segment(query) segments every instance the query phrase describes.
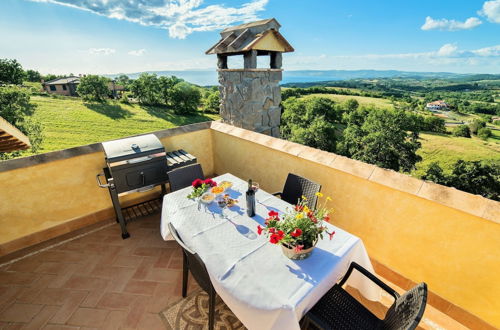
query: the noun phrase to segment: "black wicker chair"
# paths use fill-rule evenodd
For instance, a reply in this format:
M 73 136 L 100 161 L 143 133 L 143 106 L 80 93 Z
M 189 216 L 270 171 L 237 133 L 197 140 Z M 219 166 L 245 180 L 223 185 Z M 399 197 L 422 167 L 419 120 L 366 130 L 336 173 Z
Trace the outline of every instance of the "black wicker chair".
M 307 179 L 291 173 L 289 173 L 287 178 L 282 192 L 277 192 L 272 195 L 280 196 L 282 199 L 291 204 L 297 204 L 298 200 L 304 195 L 307 199 L 307 204 L 309 208 L 313 209 L 316 207 L 317 199 L 316 193 L 320 191 L 321 187 L 322 186 Z
M 195 179 L 204 179 L 202 168 L 200 164 L 194 164 L 185 166 L 168 172 L 168 176 L 170 185 L 170 190 L 171 192 L 190 186 Z
M 337 284 L 332 287 L 304 317 L 301 323 L 304 329 L 316 328 L 323 329 L 381 329 L 398 330 L 403 329 L 407 330 L 416 328 L 422 317 L 425 309 L 427 297 L 427 287 L 425 283 L 420 283 L 401 296 L 395 291 L 371 273 L 356 263 L 352 262 L 344 278 Z M 352 272 L 354 268 L 394 297 L 395 301 L 387 312 L 383 320 L 379 319 L 346 291 L 342 287 Z
M 209 296 L 209 324 L 208 329 L 210 330 L 214 329 L 215 309 L 216 292 L 212 284 L 207 270 L 204 263 L 198 255 L 187 247 L 180 238 L 174 226 L 170 222 L 168 225 L 170 233 L 181 247 L 183 251 L 183 271 L 182 294 L 184 298 L 187 296 L 188 272 L 191 271 L 191 273 L 199 285 Z

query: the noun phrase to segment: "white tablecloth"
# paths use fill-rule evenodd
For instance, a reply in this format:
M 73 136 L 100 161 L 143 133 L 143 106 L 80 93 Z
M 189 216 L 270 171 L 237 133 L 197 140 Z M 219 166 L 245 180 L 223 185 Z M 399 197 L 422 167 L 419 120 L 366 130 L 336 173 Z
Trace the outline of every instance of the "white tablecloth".
M 299 322 L 302 317 L 345 273 L 351 261 L 355 261 L 368 270 L 374 272 L 362 241 L 357 237 L 337 227 L 327 224 L 330 231 L 334 229 L 336 233 L 332 241 L 327 238 L 319 241 L 311 256 L 304 260 L 291 260 L 284 256 L 279 245 L 273 245 L 263 236 L 256 235 L 257 224 L 263 226 L 269 210 L 274 210 L 282 213 L 292 206 L 278 198 L 260 189 L 256 194 L 257 204 L 256 216 L 251 218 L 246 215 L 245 192 L 247 188 L 246 182 L 230 174 L 225 174 L 213 179 L 217 182 L 224 180 L 233 182 L 233 188 L 227 192 L 233 197 L 239 200 L 238 206 L 223 211 L 214 203 L 206 206 L 186 197 L 193 188 L 189 187 L 164 196 L 161 220 L 161 232 L 165 241 L 169 235 L 168 222 L 172 222 L 185 244 L 198 253 L 205 263 L 215 289 L 219 295 L 246 327 L 250 329 L 299 329 Z M 380 290 L 371 282 L 354 271 L 347 284 L 356 288 L 368 299 L 377 301 L 380 297 Z

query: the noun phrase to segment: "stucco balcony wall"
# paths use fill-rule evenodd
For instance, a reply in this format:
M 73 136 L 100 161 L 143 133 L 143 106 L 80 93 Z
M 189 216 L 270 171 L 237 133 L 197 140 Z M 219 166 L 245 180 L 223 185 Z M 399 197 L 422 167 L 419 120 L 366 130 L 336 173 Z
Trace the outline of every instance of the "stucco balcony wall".
M 303 176 L 321 184 L 324 195 L 333 197 L 332 206 L 335 212 L 332 218 L 334 224 L 360 237 L 366 246 L 370 257 L 414 282 L 426 281 L 433 292 L 495 326 L 500 327 L 500 287 L 498 280 L 500 269 L 500 203 L 454 189 L 427 182 L 402 174 L 326 152 L 220 123 L 214 121 L 212 128 L 215 173 L 230 172 L 244 179 L 252 178 L 260 183 L 262 188 L 268 191 L 280 191 L 289 172 Z
M 7 254 L 100 221 L 114 217 L 114 213 L 108 190 L 97 187 L 95 176 L 106 166 L 101 143 L 89 145 L 23 158 L 0 162 L 0 256 Z M 207 122 L 154 132 L 168 150 L 184 149 L 197 157 L 207 175 L 214 172 L 210 127 L 211 123 Z M 150 199 L 159 194 L 159 189 L 146 193 L 136 193 L 124 196 L 121 200 L 124 205 Z
M 373 260 L 413 282 L 427 281 L 431 291 L 451 304 L 441 308 L 445 312 L 463 309 L 496 327 L 500 327 L 500 286 L 497 279 L 500 269 L 500 203 L 453 189 L 420 180 L 395 172 L 333 154 L 217 122 L 191 125 L 155 132 L 167 149 L 184 149 L 196 156 L 208 175 L 230 172 L 244 179 L 252 178 L 260 183 L 263 189 L 272 192 L 281 190 L 289 172 L 304 176 L 322 184 L 322 193 L 333 198 L 332 206 L 335 211 L 332 220 L 334 224 L 360 237 Z M 32 157 L 0 162 L 0 180 L 2 187 L 0 194 L 0 254 L 6 254 L 113 216 L 112 206 L 107 190 L 96 187 L 95 176 L 104 166 L 104 156 L 99 143 Z M 128 202 L 152 197 L 146 194 L 128 195 Z

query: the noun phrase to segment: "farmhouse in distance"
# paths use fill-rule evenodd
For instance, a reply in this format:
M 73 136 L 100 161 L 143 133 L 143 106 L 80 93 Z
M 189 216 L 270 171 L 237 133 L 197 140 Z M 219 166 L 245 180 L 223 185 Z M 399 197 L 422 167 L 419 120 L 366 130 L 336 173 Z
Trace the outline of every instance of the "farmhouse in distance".
M 80 82 L 81 76 L 68 76 L 70 77 L 58 78 L 54 79 L 46 82 L 42 81 L 42 87 L 43 91 L 51 94 L 55 94 L 67 96 L 78 96 L 77 91 L 77 87 Z M 113 80 L 108 83 L 108 88 L 111 94 L 114 98 L 118 97 L 119 93 L 124 92 L 124 87 L 116 84 L 114 80 Z
M 442 100 L 438 100 L 433 102 L 427 103 L 426 108 L 431 111 L 440 110 L 449 110 L 449 105 L 445 102 Z

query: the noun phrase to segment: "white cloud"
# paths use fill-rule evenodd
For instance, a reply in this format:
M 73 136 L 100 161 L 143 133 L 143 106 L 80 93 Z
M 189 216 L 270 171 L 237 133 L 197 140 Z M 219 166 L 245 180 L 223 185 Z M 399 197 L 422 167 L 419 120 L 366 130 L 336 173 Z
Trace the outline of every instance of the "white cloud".
M 458 21 L 454 20 L 449 20 L 444 18 L 442 19 L 434 19 L 427 15 L 425 22 L 420 29 L 425 30 L 442 30 L 453 31 L 471 29 L 476 27 L 482 24 L 482 21 L 475 17 L 471 17 L 463 22 Z
M 140 56 L 144 55 L 144 54 L 146 51 L 146 49 L 140 49 L 136 50 L 132 50 L 128 52 L 129 55 L 136 56 Z
M 449 57 L 454 55 L 457 54 L 458 47 L 456 45 L 452 44 L 445 44 L 437 51 L 437 55 L 443 57 Z
M 264 10 L 269 0 L 248 0 L 237 7 L 231 7 L 221 4 L 203 6 L 203 0 L 136 0 L 132 1 L 112 0 L 31 0 L 31 1 L 51 3 L 75 8 L 111 18 L 125 20 L 147 26 L 155 26 L 168 30 L 169 36 L 173 38 L 183 39 L 195 31 L 210 31 L 224 28 L 232 24 L 257 20 L 259 12 Z
M 496 23 L 500 23 L 500 0 L 492 0 L 490 1 L 486 1 L 483 5 L 483 7 L 481 11 L 479 11 L 479 14 L 484 16 L 488 18 L 489 21 Z
M 88 53 L 94 55 L 110 55 L 115 53 L 115 49 L 109 48 L 90 48 L 89 50 L 88 48 Z

